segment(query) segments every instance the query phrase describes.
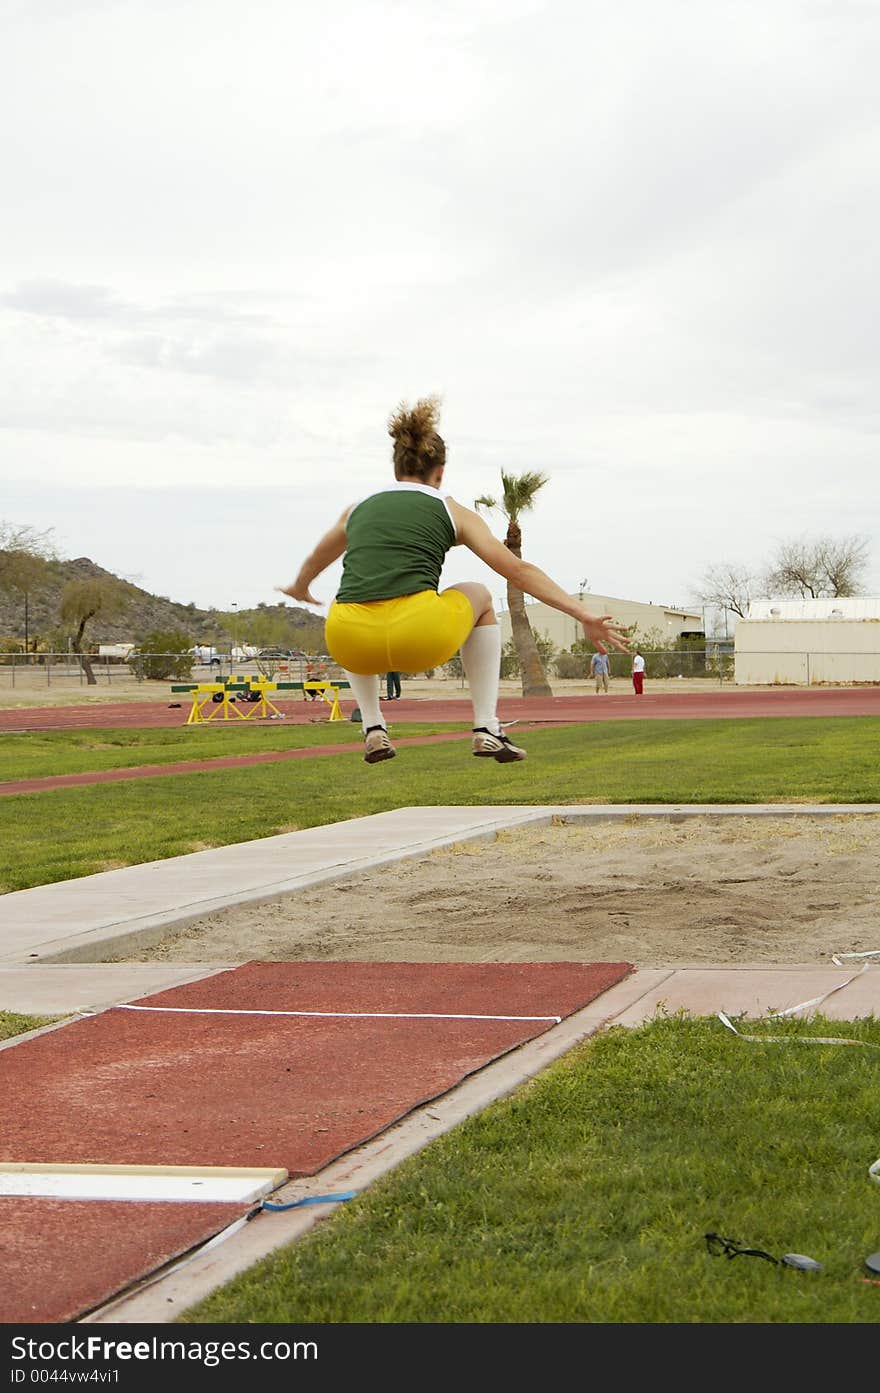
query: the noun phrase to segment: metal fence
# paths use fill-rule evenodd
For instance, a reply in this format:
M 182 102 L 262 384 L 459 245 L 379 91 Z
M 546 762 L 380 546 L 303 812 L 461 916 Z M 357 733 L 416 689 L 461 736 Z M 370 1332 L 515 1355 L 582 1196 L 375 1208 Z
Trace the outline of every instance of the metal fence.
M 712 647 L 706 649 L 658 650 L 641 649 L 647 679 L 695 679 L 746 686 L 803 686 L 860 684 L 880 686 L 880 652 L 838 653 L 812 651 L 746 652 Z M 609 657 L 610 677 L 630 679 L 632 665 L 631 653 L 610 652 Z M 580 675 L 572 668 L 578 666 L 589 681 L 589 656 L 580 667 L 569 654 L 562 654 L 555 661 L 557 675 L 564 678 Z
M 880 685 L 880 653 L 832 654 L 825 652 L 735 652 L 716 648 L 644 651 L 646 679 L 702 679 L 708 683 L 749 685 Z M 230 653 L 219 653 L 209 662 L 200 662 L 180 654 L 141 654 L 126 659 L 94 654 L 86 655 L 96 684 L 111 688 L 127 682 L 209 680 L 256 674 L 277 681 L 304 681 L 308 659 L 299 656 L 281 657 L 233 658 Z M 81 658 L 71 653 L 0 653 L 0 690 L 16 687 L 71 687 L 91 685 Z M 589 657 L 577 660 L 569 653 L 547 663 L 547 671 L 563 679 L 589 680 Z M 609 653 L 610 677 L 630 680 L 632 662 L 631 653 Z M 342 669 L 327 656 L 316 658 L 328 678 L 343 678 Z M 451 675 L 460 675 L 458 664 Z
M 236 676 L 256 675 L 276 680 L 302 681 L 305 677 L 308 659 L 301 657 L 265 657 L 234 659 L 230 653 L 219 653 L 208 663 L 180 654 L 136 654 L 126 659 L 106 655 L 86 654 L 87 661 L 97 685 L 111 687 L 127 682 L 144 682 L 152 678 L 159 681 L 207 681 Z M 76 653 L 0 653 L 0 689 L 10 687 L 66 687 L 90 685 L 84 662 Z M 341 677 L 341 670 L 328 658 L 319 660 L 329 677 Z
M 723 652 L 716 649 L 693 649 L 652 651 L 642 648 L 641 652 L 645 660 L 645 677 L 703 679 L 710 681 L 729 682 L 734 681 L 734 656 L 732 652 Z M 632 670 L 632 653 L 609 652 L 609 673 L 612 678 L 629 678 Z M 589 657 L 586 657 L 584 670 L 589 678 Z

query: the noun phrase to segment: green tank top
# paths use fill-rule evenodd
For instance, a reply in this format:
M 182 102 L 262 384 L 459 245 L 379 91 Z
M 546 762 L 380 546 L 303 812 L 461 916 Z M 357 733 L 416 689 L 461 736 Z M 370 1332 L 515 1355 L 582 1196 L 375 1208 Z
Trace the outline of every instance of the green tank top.
M 455 526 L 446 500 L 436 489 L 416 483 L 398 483 L 369 496 L 354 506 L 346 522 L 346 544 L 341 582 L 336 596 L 337 602 L 362 603 L 399 597 L 437 588 L 446 554 L 456 540 Z

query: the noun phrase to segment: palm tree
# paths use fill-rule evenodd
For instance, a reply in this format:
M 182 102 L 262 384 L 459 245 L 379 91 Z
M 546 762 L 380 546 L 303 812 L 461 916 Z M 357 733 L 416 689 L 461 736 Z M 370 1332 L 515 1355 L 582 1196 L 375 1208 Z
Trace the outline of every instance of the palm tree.
M 518 476 L 506 474 L 502 469 L 501 474 L 503 489 L 501 502 L 485 494 L 474 502 L 477 510 L 499 508 L 507 520 L 506 546 L 518 558 L 522 558 L 522 536 L 519 520 L 522 513 L 533 507 L 537 493 L 548 481 L 548 475 L 538 471 L 527 471 Z M 523 592 L 507 581 L 507 598 L 511 621 L 512 636 L 520 664 L 523 696 L 553 696 L 526 612 Z

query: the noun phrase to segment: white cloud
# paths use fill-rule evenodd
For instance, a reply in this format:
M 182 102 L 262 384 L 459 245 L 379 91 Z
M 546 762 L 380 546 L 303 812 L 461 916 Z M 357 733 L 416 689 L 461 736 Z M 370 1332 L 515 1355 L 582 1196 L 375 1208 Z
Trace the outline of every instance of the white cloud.
M 99 552 L 107 537 L 165 593 L 209 603 L 212 578 L 194 546 L 163 546 L 123 497 L 154 495 L 186 536 L 227 535 L 229 497 L 267 537 L 267 559 L 239 579 L 242 603 L 264 598 L 275 554 L 305 553 L 322 527 L 389 468 L 385 418 L 399 399 L 442 392 L 452 491 L 465 502 L 498 488 L 499 469 L 546 468 L 552 478 L 525 530 L 535 560 L 571 589 L 587 574 L 592 588 L 631 597 L 684 602 L 701 566 L 722 558 L 757 564 L 779 536 L 809 532 L 868 532 L 880 591 L 880 532 L 876 502 L 878 145 L 880 11 L 871 3 L 650 0 L 475 0 L 331 0 L 320 8 L 263 0 L 243 9 L 227 0 L 35 0 L 9 6 L 0 69 L 0 139 L 5 185 L 0 325 L 0 514 L 68 533 L 73 552 Z

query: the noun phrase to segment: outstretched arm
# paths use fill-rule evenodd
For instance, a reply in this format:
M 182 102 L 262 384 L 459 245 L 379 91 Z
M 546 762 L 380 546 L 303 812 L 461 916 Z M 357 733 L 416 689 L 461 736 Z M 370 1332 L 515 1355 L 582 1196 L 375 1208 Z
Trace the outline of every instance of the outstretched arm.
M 297 576 L 289 585 L 275 587 L 279 592 L 287 595 L 296 600 L 315 605 L 321 605 L 325 603 L 311 594 L 311 584 L 326 568 L 344 554 L 346 547 L 346 533 L 345 526 L 350 509 L 347 509 L 332 528 L 323 536 L 303 563 Z
M 586 636 L 600 652 L 607 652 L 607 644 L 623 652 L 629 648 L 625 627 L 615 622 L 610 615 L 596 616 L 568 595 L 540 568 L 515 556 L 491 531 L 482 517 L 449 498 L 449 504 L 456 522 L 458 539 L 488 566 L 525 593 L 574 618 L 582 624 Z

